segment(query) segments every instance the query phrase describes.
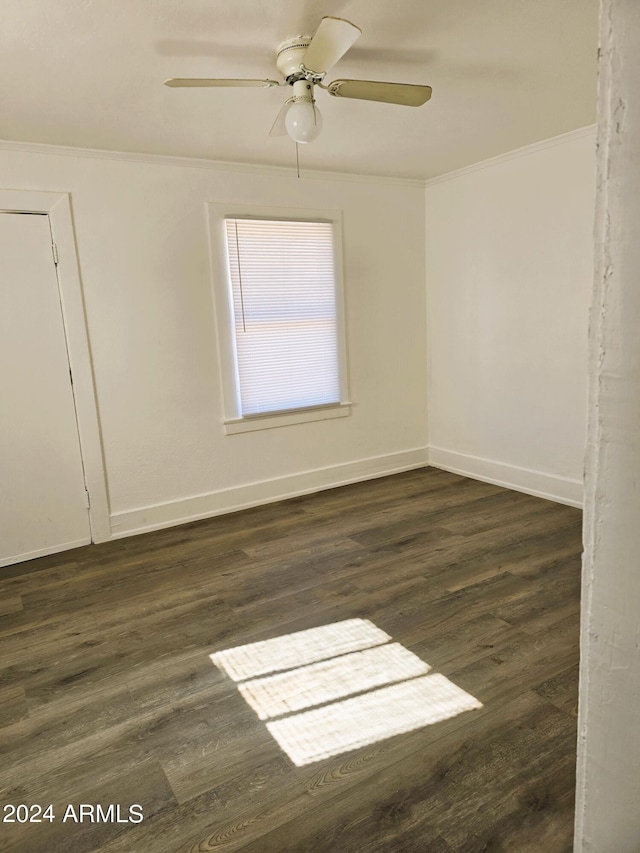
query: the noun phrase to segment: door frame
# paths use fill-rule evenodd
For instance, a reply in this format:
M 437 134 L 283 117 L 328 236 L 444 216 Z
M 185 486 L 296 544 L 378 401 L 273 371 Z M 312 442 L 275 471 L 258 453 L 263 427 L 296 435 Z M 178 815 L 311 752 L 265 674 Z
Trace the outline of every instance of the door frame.
M 73 379 L 73 391 L 83 467 L 90 505 L 88 510 L 91 538 L 94 543 L 110 540 L 111 536 L 110 512 L 102 440 L 81 279 L 74 232 L 70 193 L 0 189 L 0 211 L 7 212 L 48 214 L 52 237 L 57 249 L 56 272 L 70 367 Z

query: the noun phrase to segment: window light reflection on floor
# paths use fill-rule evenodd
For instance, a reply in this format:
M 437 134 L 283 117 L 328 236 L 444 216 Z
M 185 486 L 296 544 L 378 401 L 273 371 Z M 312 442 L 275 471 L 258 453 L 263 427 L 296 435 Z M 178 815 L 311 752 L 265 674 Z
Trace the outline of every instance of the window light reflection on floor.
M 440 674 L 429 674 L 430 666 L 398 643 L 390 643 L 391 638 L 368 620 L 352 619 L 214 653 L 210 657 L 214 664 L 237 682 L 240 693 L 266 725 L 270 733 L 298 767 L 346 752 L 400 734 L 418 729 L 483 706 L 479 701 Z
M 426 674 L 431 668 L 397 642 L 341 656 L 263 678 L 250 680 L 239 685 L 241 694 L 262 720 L 268 719 L 322 704 L 382 686 Z
M 301 666 L 320 660 L 386 643 L 392 638 L 366 619 L 351 619 L 234 648 L 210 655 L 211 660 L 236 682 L 260 675 Z

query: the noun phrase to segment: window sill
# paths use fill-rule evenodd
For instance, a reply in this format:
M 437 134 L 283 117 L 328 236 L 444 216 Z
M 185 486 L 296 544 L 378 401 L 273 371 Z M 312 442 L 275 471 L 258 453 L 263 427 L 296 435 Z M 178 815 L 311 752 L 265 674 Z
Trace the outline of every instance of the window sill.
M 320 407 L 315 409 L 307 409 L 295 410 L 276 414 L 272 414 L 225 420 L 224 425 L 226 434 L 235 434 L 286 426 L 322 420 L 346 417 L 351 414 L 351 403 L 344 403 L 333 406 Z

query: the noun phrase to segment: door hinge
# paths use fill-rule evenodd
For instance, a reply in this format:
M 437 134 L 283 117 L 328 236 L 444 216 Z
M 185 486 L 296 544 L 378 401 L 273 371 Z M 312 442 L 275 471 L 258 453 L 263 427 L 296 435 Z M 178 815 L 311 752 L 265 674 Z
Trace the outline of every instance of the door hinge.
M 87 488 L 86 490 L 85 488 L 86 502 L 86 508 L 89 509 L 90 509 L 91 504 L 90 503 L 90 495 Z
M 57 266 L 59 262 L 58 250 L 56 242 L 52 242 L 52 252 L 55 266 L 56 265 Z

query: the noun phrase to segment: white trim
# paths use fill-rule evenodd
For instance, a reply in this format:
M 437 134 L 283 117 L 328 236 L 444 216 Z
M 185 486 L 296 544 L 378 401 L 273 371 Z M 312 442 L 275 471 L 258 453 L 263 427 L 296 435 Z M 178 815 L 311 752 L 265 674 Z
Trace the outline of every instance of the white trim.
M 351 403 L 338 404 L 340 405 L 319 407 L 317 409 L 295 410 L 282 413 L 244 418 L 232 419 L 225 421 L 225 433 L 230 434 L 237 434 L 266 429 L 349 416 L 351 412 Z
M 482 458 L 438 447 L 428 446 L 428 465 L 465 476 L 575 507 L 582 508 L 583 502 L 583 481 L 563 477 Z
M 596 125 L 590 125 L 512 150 L 496 156 L 444 174 L 428 179 L 423 183 L 426 188 L 445 182 L 519 158 L 528 156 L 553 147 L 575 141 L 582 138 L 592 136 L 594 141 L 594 149 L 596 141 Z
M 58 251 L 57 271 L 70 365 L 73 376 L 76 411 L 86 486 L 90 495 L 89 522 L 94 543 L 110 539 L 109 509 L 101 437 L 81 282 L 73 226 L 70 197 L 67 193 L 0 189 L 0 210 L 19 212 L 43 213 L 48 215 L 52 232 Z M 87 543 L 81 542 L 63 546 L 70 548 Z M 28 556 L 11 560 L 32 559 Z
M 164 165 L 238 173 L 298 179 L 297 169 L 292 167 L 274 166 L 171 155 L 116 151 L 6 140 L 0 140 L 0 150 L 46 155 L 80 157 L 157 165 Z M 306 181 L 342 181 L 368 184 L 375 183 L 384 185 L 423 188 L 425 183 L 423 179 L 306 169 L 301 170 L 300 176 Z
M 105 150 L 0 139 L 0 150 L 54 156 L 79 157 L 154 165 L 163 165 L 285 178 L 298 178 L 296 169 L 287 167 L 235 162 L 173 155 Z M 490 167 L 507 161 L 592 135 L 595 141 L 595 124 L 580 128 L 508 151 L 491 158 L 427 179 L 305 169 L 301 173 L 301 177 L 308 181 L 333 181 L 424 188 Z
M 0 568 L 6 567 L 18 563 L 35 559 L 40 557 L 62 552 L 90 544 L 92 541 L 88 538 L 77 540 L 51 547 L 48 547 L 25 553 L 20 555 L 16 555 L 0 560 Z
M 364 459 L 349 463 L 313 470 L 260 482 L 116 513 L 111 516 L 112 535 L 114 539 L 173 526 L 323 490 L 398 473 L 427 466 L 427 447 L 423 447 L 387 455 Z

